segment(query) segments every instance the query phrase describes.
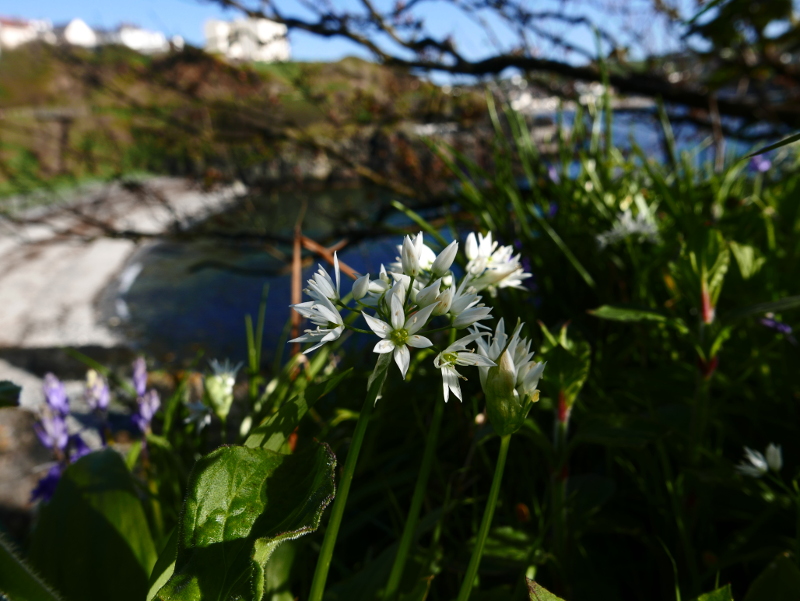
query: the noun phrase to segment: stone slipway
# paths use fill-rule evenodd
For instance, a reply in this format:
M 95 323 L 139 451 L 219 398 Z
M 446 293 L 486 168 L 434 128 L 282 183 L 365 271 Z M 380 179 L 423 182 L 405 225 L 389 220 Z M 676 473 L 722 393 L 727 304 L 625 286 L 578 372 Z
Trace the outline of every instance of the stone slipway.
M 109 232 L 139 233 L 141 240 L 189 227 L 194 223 L 223 210 L 247 191 L 241 183 L 204 192 L 185 179 L 158 177 L 133 185 L 112 184 L 95 187 L 72 199 L 57 203 L 48 209 L 28 210 L 14 219 L 0 218 L 0 357 L 29 357 L 66 347 L 93 347 L 110 348 L 124 346 L 125 342 L 113 327 L 124 316 L 125 305 L 121 298 L 116 307 L 124 315 L 102 318 L 98 306 L 102 294 L 111 287 L 124 293 L 134 281 L 140 268 L 128 263 L 143 243 L 131 237 L 109 237 Z M 32 407 L 41 401 L 39 373 L 33 374 L 0 358 L 0 379 L 18 380 L 23 386 L 23 406 Z

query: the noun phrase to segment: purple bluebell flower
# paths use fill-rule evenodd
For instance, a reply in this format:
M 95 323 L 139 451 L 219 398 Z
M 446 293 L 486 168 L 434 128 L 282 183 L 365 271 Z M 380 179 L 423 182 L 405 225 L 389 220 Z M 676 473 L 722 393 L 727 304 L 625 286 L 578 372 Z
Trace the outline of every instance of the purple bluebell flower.
M 770 170 L 772 166 L 772 162 L 764 155 L 757 155 L 751 158 L 750 164 L 750 168 L 755 171 L 760 173 L 764 173 Z
M 43 415 L 39 423 L 34 424 L 34 429 L 41 443 L 46 447 L 55 451 L 64 451 L 68 443 L 68 434 L 66 422 L 63 416 L 57 413 L 50 415 Z
M 547 170 L 549 179 L 555 184 L 559 184 L 561 180 L 557 170 L 554 165 L 550 165 Z
M 140 397 L 144 395 L 146 391 L 147 381 L 148 377 L 146 364 L 144 358 L 140 357 L 133 362 L 133 385 L 137 395 Z
M 31 502 L 38 500 L 48 501 L 52 498 L 63 471 L 63 467 L 61 463 L 57 463 L 50 468 L 45 476 L 41 478 L 31 493 Z
M 69 437 L 69 445 L 71 449 L 69 459 L 70 463 L 73 463 L 82 457 L 90 453 L 92 451 L 79 434 L 74 434 Z
M 87 381 L 85 391 L 85 398 L 90 407 L 95 411 L 104 411 L 108 408 L 110 397 L 110 393 L 108 385 L 103 377 L 93 370 L 87 371 Z
M 550 201 L 549 204 L 547 213 L 547 217 L 550 218 L 554 218 L 558 211 L 558 205 L 555 201 Z
M 765 317 L 760 320 L 761 324 L 768 328 L 775 330 L 780 333 L 788 336 L 792 334 L 792 327 L 771 317 Z
M 131 417 L 134 423 L 144 434 L 148 431 L 153 418 L 160 405 L 160 398 L 156 390 L 150 390 L 138 398 L 138 407 L 137 412 Z
M 45 375 L 43 383 L 43 389 L 47 405 L 55 412 L 63 416 L 69 414 L 69 402 L 64 385 L 54 374 L 50 373 Z

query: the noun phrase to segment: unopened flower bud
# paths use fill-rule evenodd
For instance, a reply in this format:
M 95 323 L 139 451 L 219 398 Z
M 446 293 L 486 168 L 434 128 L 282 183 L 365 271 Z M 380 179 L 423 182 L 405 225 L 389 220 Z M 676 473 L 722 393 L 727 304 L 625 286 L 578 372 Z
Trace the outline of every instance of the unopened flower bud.
M 497 366 L 489 369 L 483 387 L 486 398 L 486 412 L 490 422 L 498 435 L 503 436 L 516 432 L 523 424 L 532 403 L 528 396 L 520 397 L 516 390 L 517 374 L 512 355 L 506 349 L 497 361 Z
M 437 279 L 437 280 L 417 293 L 414 301 L 421 309 L 435 302 L 439 294 L 441 283 L 441 279 Z
M 434 261 L 431 268 L 432 273 L 437 276 L 444 275 L 450 268 L 456 256 L 458 248 L 458 241 L 454 241 L 444 248 Z
M 436 307 L 433 311 L 432 315 L 435 316 L 445 315 L 450 311 L 455 292 L 455 289 L 451 286 L 440 293 L 436 300 Z
M 352 289 L 352 294 L 354 299 L 358 300 L 362 299 L 366 295 L 370 288 L 370 281 L 369 274 L 365 274 L 365 275 L 357 279 L 354 283 Z
M 401 263 L 404 274 L 410 276 L 416 276 L 420 274 L 419 252 L 414 243 L 408 235 L 404 239 L 401 250 Z
M 782 453 L 781 446 L 770 443 L 766 450 L 766 461 L 769 468 L 775 472 L 779 472 L 782 467 Z

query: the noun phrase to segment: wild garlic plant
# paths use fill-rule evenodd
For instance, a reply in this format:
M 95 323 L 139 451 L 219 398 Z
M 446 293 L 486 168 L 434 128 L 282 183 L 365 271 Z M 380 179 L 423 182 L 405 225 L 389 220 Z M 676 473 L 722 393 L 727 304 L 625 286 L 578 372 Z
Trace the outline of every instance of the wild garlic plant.
M 289 342 L 312 344 L 304 352 L 309 353 L 340 337 L 346 329 L 377 337 L 373 351 L 379 355 L 341 477 L 311 588 L 310 601 L 321 601 L 353 475 L 368 421 L 382 388 L 389 365 L 394 362 L 405 380 L 410 366 L 412 349 L 435 349 L 433 365 L 442 375 L 443 400 L 447 402 L 451 393 L 461 401 L 460 367 L 478 367 L 488 403 L 495 402 L 498 407 L 488 410 L 491 422 L 504 439 L 493 489 L 495 501 L 508 447 L 508 436 L 521 425 L 533 401 L 538 399 L 536 385 L 545 365 L 531 362 L 530 343 L 520 337 L 521 325 L 507 338 L 501 319 L 492 342 L 485 342 L 488 327 L 481 322 L 491 319 L 491 308 L 483 302 L 482 291 L 494 296 L 503 288 L 523 288 L 522 282 L 532 275 L 523 269 L 520 257 L 510 246 L 502 246 L 489 234 L 469 234 L 466 240 L 465 272 L 459 277 L 452 268 L 459 251 L 459 242 L 453 241 L 437 254 L 425 244 L 421 231 L 415 236 L 406 236 L 398 249 L 399 256 L 387 269 L 382 265 L 376 277 L 365 274 L 354 281 L 350 295 L 343 297 L 338 256 L 334 254 L 334 274 L 332 278 L 322 266 L 309 280 L 305 293 L 312 299 L 291 306 L 315 326 Z M 384 596 L 391 600 L 397 593 L 418 520 L 441 424 L 444 404 L 436 403 L 411 504 Z M 441 332 L 449 332 L 449 343 L 440 349 L 429 336 Z M 482 529 L 484 540 L 494 510 L 491 495 Z M 476 571 L 483 547 L 482 543 L 476 546 L 469 570 Z M 352 316 L 362 317 L 369 330 L 352 325 Z M 466 595 L 472 589 L 465 579 Z M 343 312 L 350 313 L 350 319 L 343 317 Z M 512 381 L 509 390 L 504 384 Z

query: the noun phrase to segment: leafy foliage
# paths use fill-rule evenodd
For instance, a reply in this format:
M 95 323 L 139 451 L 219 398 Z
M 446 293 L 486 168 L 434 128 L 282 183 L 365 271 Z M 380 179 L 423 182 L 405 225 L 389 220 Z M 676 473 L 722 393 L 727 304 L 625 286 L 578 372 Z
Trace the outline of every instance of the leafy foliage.
M 335 460 L 327 447 L 316 445 L 303 452 L 286 456 L 267 449 L 239 447 L 223 447 L 197 462 L 193 470 L 178 534 L 174 572 L 168 581 L 155 596 L 156 600 L 243 599 L 259 600 L 264 596 L 266 564 L 281 543 L 315 530 L 318 526 L 322 512 L 333 497 L 333 472 Z

